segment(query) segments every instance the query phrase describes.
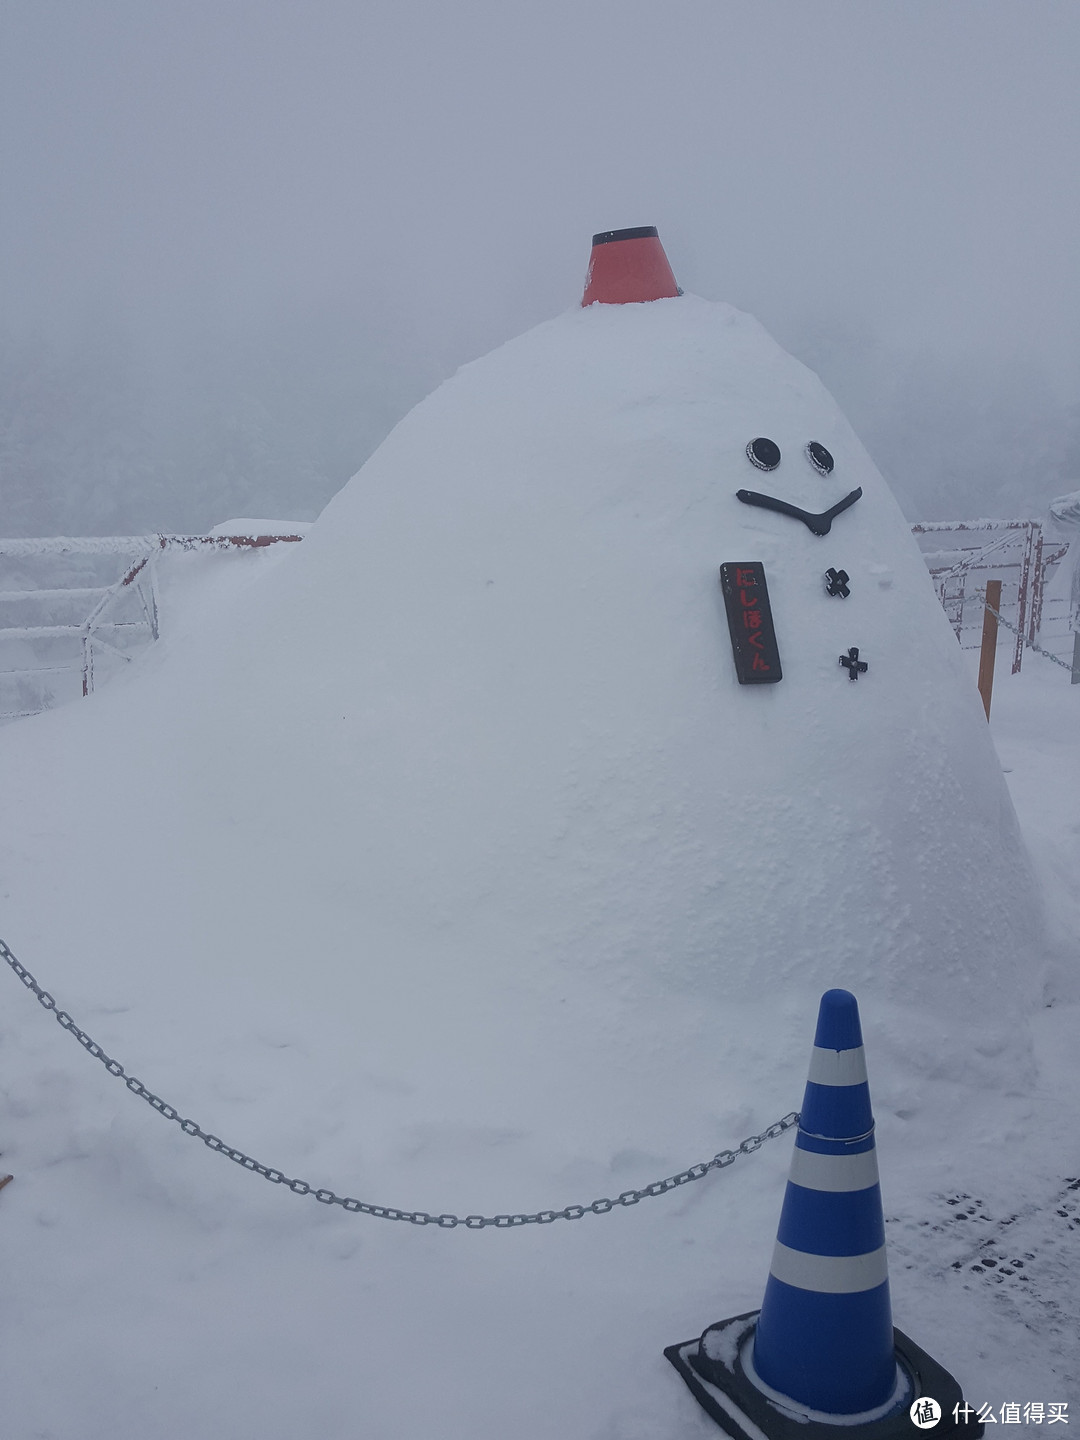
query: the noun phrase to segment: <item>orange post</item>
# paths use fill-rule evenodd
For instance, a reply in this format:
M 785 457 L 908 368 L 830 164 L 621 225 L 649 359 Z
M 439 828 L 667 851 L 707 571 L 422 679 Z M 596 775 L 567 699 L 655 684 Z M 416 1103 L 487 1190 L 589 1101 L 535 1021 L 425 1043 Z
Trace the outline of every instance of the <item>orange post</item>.
M 998 580 L 987 580 L 978 683 L 987 719 L 989 722 L 998 632 L 998 616 L 1000 612 L 1002 582 Z

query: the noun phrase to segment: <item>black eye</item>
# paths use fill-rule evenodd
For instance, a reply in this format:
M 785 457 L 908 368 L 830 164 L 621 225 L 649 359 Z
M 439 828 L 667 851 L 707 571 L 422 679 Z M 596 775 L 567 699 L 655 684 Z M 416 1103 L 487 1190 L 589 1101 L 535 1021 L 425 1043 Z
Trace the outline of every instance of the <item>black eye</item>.
M 747 456 L 754 466 L 764 471 L 771 471 L 777 468 L 781 459 L 781 453 L 779 448 L 772 440 L 759 436 L 747 444 L 746 451 Z
M 806 455 L 813 467 L 822 475 L 828 475 L 833 471 L 834 465 L 833 457 L 825 447 L 816 441 L 809 441 L 805 448 Z

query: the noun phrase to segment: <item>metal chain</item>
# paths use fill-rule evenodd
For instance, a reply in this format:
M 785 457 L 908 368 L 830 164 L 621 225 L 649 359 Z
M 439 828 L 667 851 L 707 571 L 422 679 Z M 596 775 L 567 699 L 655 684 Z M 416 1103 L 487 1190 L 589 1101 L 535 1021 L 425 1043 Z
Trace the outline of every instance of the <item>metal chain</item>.
M 1022 635 L 1023 644 L 1036 653 L 1044 656 L 1071 673 L 1073 669 L 1072 665 Z M 1020 631 L 986 601 L 984 592 L 978 592 L 983 594 L 985 608 L 1001 623 L 1014 634 L 1020 635 Z
M 316 1188 L 305 1181 L 288 1177 L 282 1171 L 264 1165 L 201 1128 L 195 1121 L 182 1117 L 176 1109 L 159 1098 L 79 1028 L 68 1013 L 57 1008 L 56 1001 L 19 962 L 4 941 L 0 939 L 0 954 L 26 987 L 34 993 L 40 1003 L 112 1075 L 124 1081 L 127 1088 L 163 1116 L 179 1125 L 185 1134 L 198 1138 L 210 1149 L 275 1184 L 283 1184 L 296 1195 L 311 1195 L 325 1205 L 337 1205 L 352 1213 L 448 1229 L 463 1225 L 469 1229 L 508 1228 L 582 1218 L 586 1213 L 605 1214 L 619 1206 L 628 1207 L 703 1177 L 711 1171 L 728 1167 L 741 1155 L 749 1155 L 799 1122 L 799 1112 L 791 1112 L 767 1127 L 763 1134 L 749 1136 L 734 1150 L 726 1150 L 677 1174 L 635 1190 L 626 1190 L 614 1199 L 600 1198 L 587 1205 L 571 1205 L 562 1209 L 490 1216 L 476 1215 L 432 1214 L 422 1211 L 408 1211 L 341 1196 L 326 1188 Z

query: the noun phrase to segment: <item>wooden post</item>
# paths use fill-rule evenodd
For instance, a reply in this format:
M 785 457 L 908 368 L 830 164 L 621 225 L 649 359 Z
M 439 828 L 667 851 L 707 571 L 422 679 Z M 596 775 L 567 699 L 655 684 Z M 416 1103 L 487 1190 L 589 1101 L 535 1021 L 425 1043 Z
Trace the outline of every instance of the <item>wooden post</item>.
M 1072 664 L 1071 681 L 1072 684 L 1080 684 L 1080 628 L 1074 634 L 1074 643 Z
M 987 580 L 978 683 L 978 688 L 983 701 L 986 717 L 989 722 L 998 632 L 998 615 L 1000 611 L 1002 582 L 998 580 Z

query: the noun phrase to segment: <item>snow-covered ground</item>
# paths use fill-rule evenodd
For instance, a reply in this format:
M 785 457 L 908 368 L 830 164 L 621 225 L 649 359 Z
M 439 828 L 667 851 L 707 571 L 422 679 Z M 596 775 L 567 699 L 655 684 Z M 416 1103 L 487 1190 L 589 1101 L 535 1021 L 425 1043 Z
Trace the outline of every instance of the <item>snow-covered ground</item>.
M 869 460 L 811 379 L 734 312 L 692 304 L 640 318 L 655 331 L 636 352 L 632 316 L 567 316 L 459 376 L 399 430 L 299 545 L 242 556 L 207 589 L 176 586 L 178 624 L 107 690 L 0 731 L 0 934 L 73 1020 L 168 1104 L 261 1162 L 363 1201 L 457 1215 L 557 1209 L 647 1185 L 758 1132 L 800 1104 L 820 987 L 848 984 L 862 1004 L 888 1229 L 895 1322 L 957 1375 L 972 1403 L 1080 1402 L 1080 1125 L 1076 1034 L 1080 1011 L 1080 686 L 1035 655 L 1018 678 L 999 673 L 990 727 L 1041 887 L 1044 927 L 974 691 L 913 544 Z M 127 1092 L 0 966 L 0 1165 L 15 1178 L 1 1193 L 3 1440 L 353 1440 L 688 1440 L 714 1433 L 661 1351 L 761 1302 L 789 1159 L 790 1133 L 718 1173 L 627 1209 L 508 1231 L 443 1230 L 346 1213 L 233 1166 Z M 747 561 L 747 535 L 769 568 L 787 670 L 772 695 L 735 686 L 714 573 L 720 560 Z M 856 578 L 851 602 L 824 599 L 817 574 L 823 549 L 796 521 L 736 504 L 734 486 L 752 483 L 817 511 L 856 482 L 866 491 L 828 547 Z M 716 410 L 733 334 L 737 375 L 778 399 L 787 478 L 746 475 L 746 394 Z M 830 444 L 839 465 L 830 491 L 798 452 L 807 437 Z M 841 626 L 873 666 L 856 687 L 836 670 Z M 547 385 L 580 434 L 528 409 Z M 567 335 L 611 363 L 557 366 Z M 528 405 L 509 391 L 528 374 Z
M 67 1037 L 12 975 L 0 976 L 1 1170 L 16 1177 L 0 1194 L 4 1287 L 2 1346 L 5 1440 L 257 1440 L 496 1436 L 506 1433 L 612 1440 L 706 1436 L 712 1432 L 659 1352 L 715 1319 L 760 1305 L 791 1146 L 787 1137 L 692 1186 L 611 1215 L 505 1233 L 440 1232 L 346 1214 L 275 1188 L 231 1165 L 153 1114 Z M 944 1075 L 891 1100 L 871 1045 L 896 1323 L 953 1368 L 973 1402 L 1071 1401 L 1072 1420 L 1080 1402 L 1080 1125 L 1080 998 L 1075 981 L 1080 945 L 1080 693 L 1064 673 L 1030 655 L 1020 677 L 998 673 L 991 727 L 1052 914 L 1062 967 L 1053 1002 L 1029 1021 L 1039 1063 L 1031 1083 L 961 1116 L 961 1088 Z M 734 1142 L 799 1103 L 814 1016 L 779 1031 L 774 1044 L 786 1083 L 763 1082 L 761 1103 L 704 1135 L 671 1113 L 669 1147 L 635 1149 L 633 1115 L 623 1136 L 596 1136 L 597 1151 L 556 1173 L 520 1164 L 520 1135 L 461 1124 L 407 1140 L 426 1178 L 410 1195 L 363 1187 L 319 1116 L 297 1116 L 279 1094 L 260 1120 L 275 1062 L 293 1068 L 319 1058 L 292 1054 L 287 1036 L 249 1034 L 206 1075 L 185 1074 L 121 1043 L 122 994 L 95 998 L 73 952 L 62 987 L 28 939 L 14 948 L 77 1019 L 145 1081 L 228 1141 L 363 1199 L 433 1207 L 558 1206 L 639 1185 Z M 127 911 L 131 947 L 153 956 L 153 917 L 116 895 L 101 904 Z M 102 815 L 103 844 L 125 817 Z M 5 910 L 17 878 L 5 867 Z M 213 1011 L 213 985 L 195 1000 Z

